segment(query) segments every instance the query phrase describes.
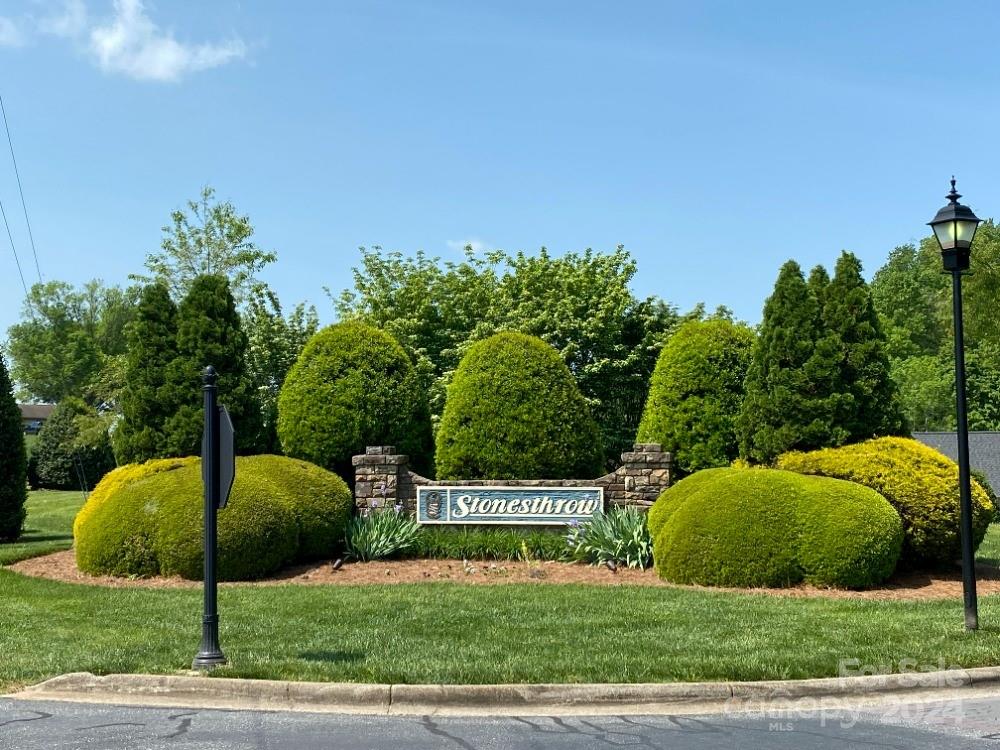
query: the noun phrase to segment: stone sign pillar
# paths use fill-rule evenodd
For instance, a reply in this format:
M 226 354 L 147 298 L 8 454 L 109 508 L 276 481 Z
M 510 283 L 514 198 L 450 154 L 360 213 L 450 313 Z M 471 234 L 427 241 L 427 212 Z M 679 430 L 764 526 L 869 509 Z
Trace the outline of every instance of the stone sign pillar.
M 361 510 L 373 507 L 392 507 L 398 502 L 408 501 L 407 493 L 412 493 L 412 485 L 409 481 L 408 455 L 397 454 L 395 446 L 368 446 L 365 454 L 352 457 L 352 463 L 355 469 L 355 506 Z
M 417 486 L 441 486 L 472 485 L 485 488 L 496 487 L 552 488 L 603 487 L 606 506 L 629 506 L 647 510 L 671 481 L 671 455 L 663 451 L 659 443 L 634 444 L 633 450 L 622 454 L 622 465 L 613 472 L 595 479 L 533 480 L 485 480 L 435 481 L 421 476 L 410 470 L 408 456 L 396 453 L 395 446 L 373 446 L 367 448 L 365 454 L 354 456 L 352 462 L 355 469 L 355 505 L 360 510 L 375 507 L 391 507 L 400 503 L 406 513 L 413 513 L 416 509 Z
M 671 479 L 671 455 L 663 451 L 660 444 L 652 443 L 634 444 L 633 451 L 622 453 L 622 466 L 618 472 L 624 478 L 624 490 L 623 505 L 645 508 L 650 507 L 662 491 L 669 486 Z

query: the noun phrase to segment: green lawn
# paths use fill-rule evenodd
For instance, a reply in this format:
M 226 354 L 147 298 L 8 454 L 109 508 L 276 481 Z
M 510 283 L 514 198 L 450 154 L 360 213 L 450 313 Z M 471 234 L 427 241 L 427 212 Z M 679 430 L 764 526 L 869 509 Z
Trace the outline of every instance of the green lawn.
M 990 526 L 984 539 L 977 551 L 976 557 L 979 562 L 998 567 L 1000 567 L 1000 523 L 995 523 Z
M 69 548 L 72 544 L 72 525 L 74 517 L 84 502 L 83 494 L 78 491 L 51 491 L 44 490 L 30 492 L 27 504 L 28 513 L 23 534 L 17 542 L 10 544 L 0 544 L 0 565 L 8 565 L 23 559 Z
M 788 678 L 836 675 L 841 660 L 857 659 L 882 671 L 897 670 L 902 659 L 915 659 L 921 665 L 975 666 L 1000 663 L 1000 597 L 982 597 L 979 608 L 984 627 L 974 634 L 962 629 L 962 601 L 906 602 L 788 598 L 659 588 L 534 585 L 473 586 L 435 584 L 335 587 L 235 585 L 220 589 L 221 642 L 233 665 L 215 674 L 255 678 L 440 683 L 524 682 L 616 682 Z M 35 580 L 0 569 L 0 691 L 70 671 L 170 673 L 188 668 L 200 641 L 200 590 L 112 589 Z M 72 516 L 81 499 L 71 493 L 33 493 L 28 527 L 48 530 L 53 540 L 29 542 L 29 555 L 50 543 L 66 547 Z M 1000 548 L 1000 530 L 993 528 L 983 548 L 989 556 Z

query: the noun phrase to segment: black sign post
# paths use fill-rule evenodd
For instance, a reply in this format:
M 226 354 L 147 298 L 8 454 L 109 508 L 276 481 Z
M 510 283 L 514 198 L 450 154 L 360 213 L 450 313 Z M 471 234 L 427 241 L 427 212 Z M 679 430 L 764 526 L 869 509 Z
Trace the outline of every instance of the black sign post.
M 203 374 L 204 414 L 204 431 L 202 451 L 202 460 L 204 487 L 204 609 L 202 623 L 202 638 L 200 648 L 193 662 L 193 669 L 207 670 L 228 663 L 219 643 L 219 620 L 217 608 L 216 558 L 217 554 L 217 513 L 220 501 L 220 411 L 217 404 L 217 373 L 213 367 L 207 366 Z M 229 424 L 230 437 L 233 432 Z

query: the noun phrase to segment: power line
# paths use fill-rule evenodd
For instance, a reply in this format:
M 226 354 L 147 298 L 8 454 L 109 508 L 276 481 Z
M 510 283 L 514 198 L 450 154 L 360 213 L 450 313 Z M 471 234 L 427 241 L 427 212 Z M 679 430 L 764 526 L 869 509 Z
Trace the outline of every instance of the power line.
M 33 309 L 20 262 L 14 244 L 10 228 L 2 202 L 0 200 L 0 215 L 2 215 L 8 236 L 12 253 L 14 257 L 16 265 L 24 291 L 25 296 L 25 300 L 28 306 L 29 312 L 33 313 Z
M 22 185 L 17 166 L 9 127 L 3 103 L 2 96 L 0 96 L 0 114 L 2 114 L 13 164 L 23 210 L 35 263 L 39 283 L 43 283 L 36 249 L 26 206 Z

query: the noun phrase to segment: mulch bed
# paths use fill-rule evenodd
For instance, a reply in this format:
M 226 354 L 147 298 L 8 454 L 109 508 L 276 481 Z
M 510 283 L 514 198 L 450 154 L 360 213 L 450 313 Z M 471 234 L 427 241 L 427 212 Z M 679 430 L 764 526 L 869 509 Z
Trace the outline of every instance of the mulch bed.
M 878 589 L 851 591 L 803 586 L 784 589 L 725 589 L 694 586 L 679 586 L 661 581 L 653 570 L 620 569 L 614 572 L 606 568 L 575 563 L 547 562 L 497 562 L 437 560 L 403 560 L 362 563 L 346 563 L 337 571 L 327 562 L 289 568 L 270 578 L 248 584 L 224 584 L 220 585 L 357 585 L 441 582 L 476 585 L 490 585 L 510 583 L 548 585 L 552 584 L 623 585 L 653 586 L 748 593 L 793 597 L 815 597 L 902 600 L 962 598 L 962 583 L 960 572 L 915 573 L 895 576 Z M 121 578 L 85 575 L 77 569 L 73 550 L 68 550 L 30 559 L 11 565 L 10 569 L 24 575 L 72 583 L 120 587 L 166 588 L 198 588 L 200 583 L 177 578 Z M 983 595 L 1000 593 L 1000 568 L 977 566 L 978 592 Z

